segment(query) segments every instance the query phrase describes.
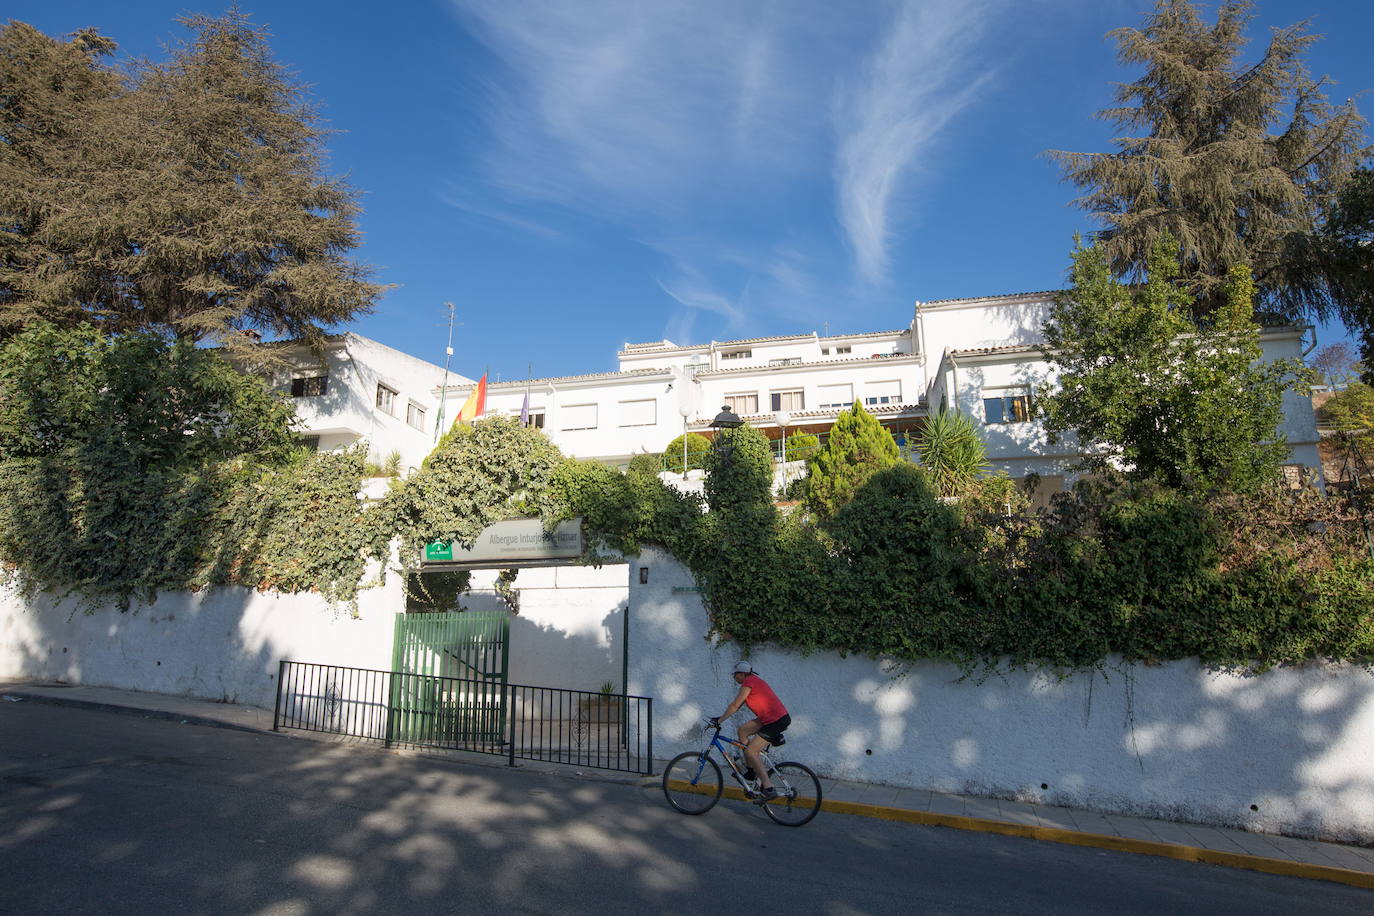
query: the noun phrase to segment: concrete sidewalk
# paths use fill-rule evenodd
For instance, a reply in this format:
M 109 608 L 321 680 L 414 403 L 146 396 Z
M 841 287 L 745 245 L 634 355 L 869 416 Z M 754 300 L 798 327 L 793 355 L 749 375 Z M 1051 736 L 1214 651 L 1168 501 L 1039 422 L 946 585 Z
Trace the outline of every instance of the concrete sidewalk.
M 1327 881 L 1374 889 L 1374 849 L 1214 827 L 1056 807 L 822 778 L 823 811 L 990 833 L 1191 861 Z M 182 723 L 270 733 L 273 713 L 264 709 L 190 698 L 107 688 L 35 682 L 0 681 L 0 702 L 51 703 L 169 719 Z M 597 775 L 609 781 L 640 784 L 656 783 L 658 779 L 606 772 Z M 521 761 L 523 765 L 555 773 L 569 772 L 566 766 Z M 727 787 L 728 797 L 742 797 L 737 789 Z M 594 772 L 582 770 L 584 779 Z

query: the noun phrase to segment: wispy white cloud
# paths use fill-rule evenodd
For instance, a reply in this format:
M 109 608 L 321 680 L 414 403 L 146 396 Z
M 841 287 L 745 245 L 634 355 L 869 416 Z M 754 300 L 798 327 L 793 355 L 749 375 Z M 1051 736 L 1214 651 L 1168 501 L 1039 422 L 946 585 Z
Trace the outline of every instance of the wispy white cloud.
M 722 290 L 693 265 L 679 263 L 673 276 L 654 278 L 659 286 L 668 296 L 687 309 L 699 312 L 712 312 L 724 318 L 731 327 L 739 327 L 743 322 L 744 314 L 739 302 L 739 296 L 731 296 Z
M 449 206 L 485 223 L 501 225 L 551 241 L 565 240 L 567 234 L 551 226 L 545 220 L 523 217 L 517 214 L 508 206 L 502 207 L 485 200 L 470 190 L 452 183 L 441 192 L 441 199 Z
M 888 267 L 893 201 L 909 182 L 920 161 L 936 147 L 948 122 L 970 105 L 991 78 L 991 68 L 977 54 L 978 43 L 1000 4 L 991 2 L 918 2 L 909 0 L 900 7 L 883 41 L 864 67 L 861 75 L 838 94 L 835 110 L 839 137 L 835 167 L 838 216 L 854 253 L 858 277 L 869 282 L 881 281 Z
M 483 85 L 485 148 L 479 155 L 481 184 L 507 202 L 554 202 L 621 226 L 632 239 L 678 239 L 650 244 L 664 256 L 662 290 L 685 308 L 739 325 L 753 309 L 820 298 L 815 264 L 842 262 L 835 238 L 846 240 L 855 273 L 866 283 L 881 283 L 888 269 L 888 246 L 898 225 L 895 202 L 918 187 L 912 173 L 931 155 L 941 130 L 972 102 L 988 77 L 977 46 L 994 7 L 1010 0 L 880 0 L 841 4 L 819 0 L 580 0 L 450 0 L 463 26 L 480 40 L 495 60 Z M 828 232 L 813 225 L 800 234 L 791 223 L 794 212 L 823 213 L 828 205 L 835 220 Z
M 462 18 L 502 65 L 485 86 L 492 99 L 490 129 L 496 142 L 486 161 L 492 177 L 512 192 L 638 210 L 689 203 L 704 184 L 739 173 L 804 167 L 821 134 L 821 125 L 795 117 L 799 95 L 813 95 L 822 88 L 793 55 L 776 53 L 780 44 L 791 45 L 798 30 L 784 4 L 665 0 L 654 3 L 602 0 L 569 3 L 558 0 L 452 0 Z

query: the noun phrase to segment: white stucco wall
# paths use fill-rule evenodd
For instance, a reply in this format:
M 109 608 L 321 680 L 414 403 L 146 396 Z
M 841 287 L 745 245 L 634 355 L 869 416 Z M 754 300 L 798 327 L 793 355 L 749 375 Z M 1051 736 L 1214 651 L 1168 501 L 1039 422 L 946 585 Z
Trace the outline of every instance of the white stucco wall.
M 521 569 L 513 586 L 519 594 L 519 613 L 511 618 L 509 680 L 515 684 L 597 691 L 608 681 L 619 691 L 623 680 L 623 636 L 625 608 L 628 600 L 627 565 L 619 562 L 598 568 L 575 566 Z M 460 601 L 472 610 L 505 608 L 492 589 L 495 571 L 474 571 L 472 592 Z
M 1346 841 L 1374 842 L 1374 773 L 1368 762 L 1374 743 L 1374 677 L 1359 667 L 1313 665 L 1248 678 L 1208 671 L 1188 661 L 1057 679 L 1051 675 L 1021 672 L 964 681 L 950 664 L 920 663 L 904 667 L 866 658 L 765 649 L 755 653 L 751 661 L 788 707 L 794 721 L 784 755 L 807 763 L 823 775 L 951 792 L 992 796 Z M 736 689 L 728 674 L 739 653 L 735 646 L 715 648 L 706 640 L 707 618 L 688 571 L 666 554 L 650 550 L 630 564 L 649 569 L 647 585 L 631 574 L 630 691 L 654 697 L 654 750 L 659 759 L 702 744 L 700 721 L 723 710 Z
M 49 680 L 215 699 L 268 708 L 273 707 L 278 663 L 281 659 L 376 669 L 390 668 L 394 612 L 404 605 L 398 578 L 392 576 L 385 585 L 361 592 L 356 611 L 346 606 L 332 606 L 316 594 L 287 595 L 238 587 L 217 588 L 197 593 L 162 593 L 152 606 L 136 606 L 125 612 L 106 607 L 87 615 L 73 600 L 59 602 L 44 594 L 27 601 L 10 587 L 0 587 L 0 676 Z
M 986 299 L 964 299 L 933 303 L 917 303 L 915 319 L 926 358 L 927 385 L 938 368 L 941 357 L 946 351 L 995 346 L 1042 344 L 1044 340 L 1042 329 L 1051 309 L 1052 297 L 1042 293 Z M 930 400 L 932 406 L 939 404 L 937 395 Z
M 8 587 L 0 587 L 0 677 L 50 680 L 213 699 L 271 708 L 275 698 L 275 677 L 280 659 L 380 670 L 391 668 L 395 615 L 405 607 L 399 577 L 391 575 L 383 586 L 362 590 L 356 608 L 332 606 L 314 594 L 286 595 L 230 586 L 197 593 L 162 593 L 152 606 L 136 606 L 126 613 L 107 607 L 86 615 L 73 600 L 58 602 L 43 594 L 29 601 Z M 520 613 L 511 619 L 509 677 L 512 683 L 597 691 L 608 680 L 620 689 L 623 679 L 623 629 L 628 590 L 625 563 L 600 567 L 565 567 L 521 570 L 515 585 L 520 592 Z M 470 610 L 506 609 L 489 589 L 495 572 L 477 572 L 474 577 L 475 592 L 462 601 Z

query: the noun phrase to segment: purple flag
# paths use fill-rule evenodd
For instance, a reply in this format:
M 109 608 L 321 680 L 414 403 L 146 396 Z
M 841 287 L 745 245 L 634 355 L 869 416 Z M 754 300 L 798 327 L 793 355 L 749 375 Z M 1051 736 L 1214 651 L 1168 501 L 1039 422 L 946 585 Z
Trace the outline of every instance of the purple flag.
M 520 415 L 522 426 L 528 426 L 529 420 L 529 392 L 527 391 L 525 395 Z

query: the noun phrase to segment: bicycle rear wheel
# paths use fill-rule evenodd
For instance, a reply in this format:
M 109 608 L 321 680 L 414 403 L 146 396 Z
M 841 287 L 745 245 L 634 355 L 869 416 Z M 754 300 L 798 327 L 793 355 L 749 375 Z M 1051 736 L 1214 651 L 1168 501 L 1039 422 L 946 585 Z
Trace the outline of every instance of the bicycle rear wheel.
M 779 795 L 762 806 L 766 814 L 775 822 L 781 825 L 799 827 L 809 822 L 819 811 L 822 799 L 821 786 L 815 774 L 807 766 L 794 762 L 784 762 L 774 765 L 770 772 L 771 780 Z
M 690 815 L 699 815 L 707 812 L 718 802 L 723 790 L 723 778 L 718 764 L 707 755 L 700 752 L 688 752 L 676 756 L 665 768 L 662 781 L 663 792 L 670 805 L 679 812 Z

